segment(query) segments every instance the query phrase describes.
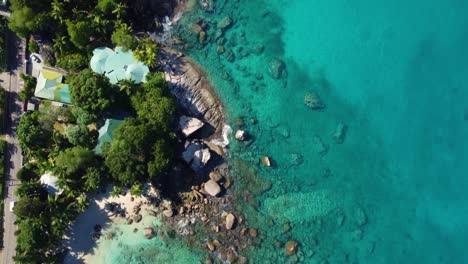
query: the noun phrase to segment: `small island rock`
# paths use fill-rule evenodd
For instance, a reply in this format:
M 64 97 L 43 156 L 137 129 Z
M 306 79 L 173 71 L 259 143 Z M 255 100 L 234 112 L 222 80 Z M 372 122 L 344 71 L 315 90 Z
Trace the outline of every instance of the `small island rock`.
M 133 218 L 134 222 L 139 223 L 142 219 L 142 215 L 140 214 L 135 214 Z
M 211 179 L 205 183 L 204 186 L 205 191 L 210 195 L 214 197 L 215 196 L 216 196 L 221 192 L 221 188 L 217 182 Z
M 155 232 L 154 228 L 150 227 L 146 227 L 144 230 L 144 234 L 147 239 L 150 239 L 154 237 L 155 233 Z
M 174 213 L 172 209 L 167 209 L 163 211 L 164 216 L 168 217 L 172 217 Z
M 244 141 L 246 138 L 246 132 L 242 130 L 237 130 L 235 134 L 235 138 L 240 141 Z
M 226 216 L 226 224 L 225 222 L 226 226 L 226 230 L 227 228 L 228 230 L 232 229 L 235 223 L 236 219 L 234 215 L 230 213 Z
M 296 241 L 290 240 L 285 244 L 285 248 L 286 254 L 287 256 L 291 256 L 293 255 L 297 252 L 298 244 Z
M 271 162 L 269 157 L 267 156 L 263 156 L 261 159 L 262 162 L 265 166 L 270 167 L 271 167 Z

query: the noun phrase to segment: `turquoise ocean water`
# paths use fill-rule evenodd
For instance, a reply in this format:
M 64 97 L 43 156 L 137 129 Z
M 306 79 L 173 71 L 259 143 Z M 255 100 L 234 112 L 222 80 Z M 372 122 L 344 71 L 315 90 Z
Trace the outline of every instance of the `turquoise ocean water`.
M 253 136 L 250 143 L 232 143 L 230 158 L 235 170 L 234 187 L 241 204 L 235 208 L 247 216 L 247 225 L 258 228 L 260 236 L 247 254 L 252 263 L 292 263 L 297 260 L 303 263 L 468 263 L 468 252 L 465 248 L 468 237 L 468 26 L 468 2 L 456 0 L 405 1 L 335 0 L 324 1 L 306 0 L 240 0 L 236 1 L 218 0 L 213 11 L 207 12 L 197 8 L 185 15 L 173 32 L 187 44 L 177 47 L 188 54 L 204 68 L 224 103 L 230 123 L 234 129 L 242 127 Z M 274 57 L 285 62 L 287 75 L 278 81 L 268 74 L 268 65 Z M 327 106 L 321 111 L 314 111 L 304 104 L 305 94 L 316 92 Z M 201 45 L 190 25 L 201 18 L 208 26 L 206 43 Z M 297 257 L 286 257 L 283 248 L 275 245 L 278 241 L 283 243 L 291 239 L 298 241 L 300 245 Z M 332 136 L 340 121 L 348 127 L 344 142 L 337 145 Z M 227 15 L 233 19 L 233 24 L 220 38 L 215 25 Z M 267 169 L 258 160 L 265 155 L 271 156 L 275 166 Z M 226 49 L 222 55 L 216 52 L 220 44 Z M 285 225 L 292 229 L 285 232 Z

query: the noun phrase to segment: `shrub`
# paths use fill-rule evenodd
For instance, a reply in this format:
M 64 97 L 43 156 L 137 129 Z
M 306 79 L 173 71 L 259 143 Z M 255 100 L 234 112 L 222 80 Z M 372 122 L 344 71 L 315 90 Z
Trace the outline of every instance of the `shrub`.
M 30 53 L 35 53 L 39 52 L 39 45 L 36 41 L 32 40 L 30 40 L 29 43 L 28 49 Z

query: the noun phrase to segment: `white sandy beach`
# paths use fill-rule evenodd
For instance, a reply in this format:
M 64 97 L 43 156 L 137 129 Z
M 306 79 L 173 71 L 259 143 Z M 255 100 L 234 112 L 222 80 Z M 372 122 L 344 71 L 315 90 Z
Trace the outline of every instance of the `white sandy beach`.
M 142 232 L 144 228 L 148 226 L 147 209 L 158 210 L 150 204 L 150 197 L 157 197 L 157 194 L 152 187 L 144 196 L 134 197 L 127 192 L 126 196 L 111 197 L 109 191 L 113 189 L 109 186 L 106 193 L 101 193 L 90 198 L 90 204 L 87 210 L 80 214 L 76 220 L 72 224 L 67 232 L 64 241 L 64 245 L 70 250 L 65 259 L 65 263 L 73 264 L 78 263 L 91 263 L 90 259 L 96 254 L 96 247 L 99 240 L 94 240 L 92 236 L 95 232 L 94 227 L 99 224 L 102 228 L 101 234 L 106 237 L 106 230 L 113 224 L 118 224 L 125 223 L 127 217 L 133 215 L 133 208 L 141 203 L 141 209 L 140 214 L 144 217 L 141 222 L 132 224 L 132 228 L 136 228 Z M 120 206 L 125 212 L 126 217 L 121 217 L 110 210 L 109 203 L 113 203 L 120 204 Z M 106 238 L 102 237 L 101 240 Z

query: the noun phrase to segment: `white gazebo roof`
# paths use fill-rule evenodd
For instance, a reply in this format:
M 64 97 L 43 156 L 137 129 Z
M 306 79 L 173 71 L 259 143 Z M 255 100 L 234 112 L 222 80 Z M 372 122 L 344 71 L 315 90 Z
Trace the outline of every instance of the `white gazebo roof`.
M 40 181 L 44 186 L 47 191 L 48 192 L 53 195 L 60 195 L 63 191 L 57 185 L 58 179 L 57 177 L 52 175 L 51 172 L 46 172 L 45 174 L 41 176 Z

